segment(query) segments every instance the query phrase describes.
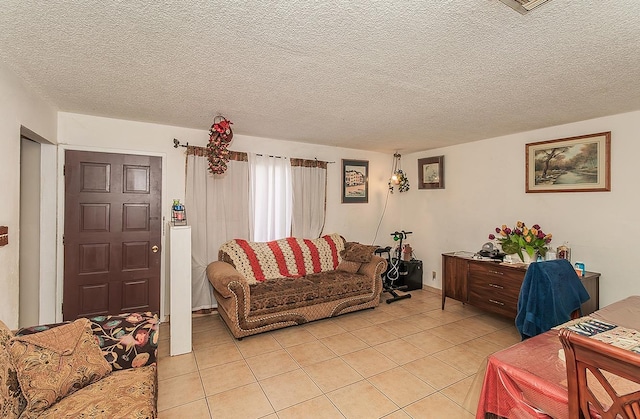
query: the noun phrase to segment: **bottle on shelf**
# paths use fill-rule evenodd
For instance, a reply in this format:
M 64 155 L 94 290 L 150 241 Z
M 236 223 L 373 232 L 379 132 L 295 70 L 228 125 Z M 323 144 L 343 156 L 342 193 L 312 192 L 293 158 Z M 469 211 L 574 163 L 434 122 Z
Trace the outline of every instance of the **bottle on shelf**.
M 171 219 L 174 226 L 178 226 L 187 225 L 186 215 L 186 211 L 184 206 L 179 199 L 174 199 L 172 206 L 172 214 Z

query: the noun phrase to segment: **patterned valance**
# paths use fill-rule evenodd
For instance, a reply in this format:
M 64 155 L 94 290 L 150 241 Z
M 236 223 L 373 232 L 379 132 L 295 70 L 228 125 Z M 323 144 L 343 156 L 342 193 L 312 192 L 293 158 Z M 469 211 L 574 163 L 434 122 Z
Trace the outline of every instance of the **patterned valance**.
M 327 167 L 327 163 L 329 162 L 322 161 L 316 160 L 318 159 L 311 160 L 295 158 L 290 159 L 291 163 L 291 167 L 304 167 L 319 168 L 326 169 Z
M 187 155 L 191 155 L 203 157 L 208 157 L 208 151 L 207 147 L 193 146 L 186 146 L 186 151 Z M 247 153 L 243 152 L 229 151 L 229 160 L 240 161 L 248 161 Z

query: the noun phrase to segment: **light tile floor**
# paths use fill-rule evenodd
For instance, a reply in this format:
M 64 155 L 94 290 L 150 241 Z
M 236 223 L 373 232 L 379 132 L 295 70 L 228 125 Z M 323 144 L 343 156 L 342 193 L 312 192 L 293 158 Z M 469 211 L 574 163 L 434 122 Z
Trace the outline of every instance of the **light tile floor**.
M 376 308 L 235 340 L 217 314 L 193 317 L 193 353 L 169 357 L 170 324 L 162 324 L 159 343 L 158 408 L 160 418 L 243 418 L 287 419 L 292 418 L 435 418 L 440 419 L 473 418 L 475 408 L 464 402 L 477 372 L 487 355 L 518 342 L 519 336 L 511 320 L 491 315 L 449 299 L 442 311 L 439 290 L 411 291 L 412 298 L 388 304 L 382 303 Z

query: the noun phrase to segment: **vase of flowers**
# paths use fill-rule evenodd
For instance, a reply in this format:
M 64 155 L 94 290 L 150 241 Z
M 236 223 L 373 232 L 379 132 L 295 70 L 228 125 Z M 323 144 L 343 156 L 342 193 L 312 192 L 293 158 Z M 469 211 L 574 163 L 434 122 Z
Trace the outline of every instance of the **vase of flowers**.
M 543 232 L 540 226 L 536 224 L 529 228 L 522 221 L 518 221 L 515 227 L 511 228 L 506 225 L 495 228 L 496 234 L 491 233 L 488 239 L 499 241 L 503 252 L 507 254 L 517 254 L 524 263 L 525 261 L 525 253 L 533 262 L 539 256 L 544 258 L 548 249 L 548 245 L 551 241 L 552 235 Z

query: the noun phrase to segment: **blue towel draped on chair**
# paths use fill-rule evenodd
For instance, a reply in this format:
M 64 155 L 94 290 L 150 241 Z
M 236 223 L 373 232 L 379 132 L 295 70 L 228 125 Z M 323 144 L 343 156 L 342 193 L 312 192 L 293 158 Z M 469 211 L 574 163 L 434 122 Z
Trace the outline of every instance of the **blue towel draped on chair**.
M 572 312 L 579 309 L 582 303 L 586 302 L 590 297 L 584 286 L 569 261 L 562 259 L 532 263 L 527 270 L 520 292 L 518 303 L 518 310 L 515 322 L 523 340 L 532 337 L 549 330 L 553 327 L 570 320 Z

